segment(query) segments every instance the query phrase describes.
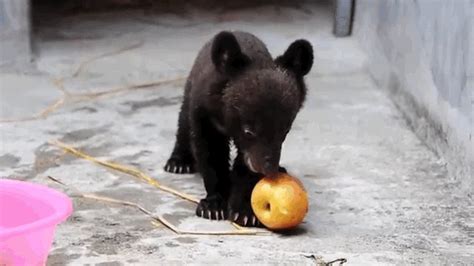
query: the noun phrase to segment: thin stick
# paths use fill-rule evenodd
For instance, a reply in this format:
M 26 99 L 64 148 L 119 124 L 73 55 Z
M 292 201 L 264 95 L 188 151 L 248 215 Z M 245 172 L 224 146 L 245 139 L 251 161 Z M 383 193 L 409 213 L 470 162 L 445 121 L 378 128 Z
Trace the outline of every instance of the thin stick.
M 58 179 L 51 176 L 47 176 L 48 178 L 55 182 L 60 184 L 61 185 L 69 188 L 67 185 Z
M 76 194 L 72 197 L 77 197 L 115 204 L 133 207 L 139 210 L 160 223 L 172 231 L 178 234 L 201 235 L 254 235 L 260 233 L 262 233 L 255 230 L 247 230 L 249 229 L 234 231 L 193 231 L 181 230 L 174 225 L 162 216 L 157 216 L 142 206 L 136 203 L 98 195 L 94 194 L 87 193 L 87 194 L 79 192 L 78 190 L 73 188 Z M 51 176 L 46 176 L 51 180 L 67 188 L 71 188 L 60 180 Z
M 195 231 L 181 230 L 169 222 L 161 216 L 157 217 L 160 218 L 160 222 L 161 222 L 167 227 L 179 234 L 196 235 L 255 235 L 261 233 L 263 233 L 255 230 L 250 230 L 246 229 L 234 231 Z
M 64 79 L 62 78 L 58 78 L 60 79 L 53 79 L 53 83 L 59 91 L 60 91 L 66 96 L 68 96 L 70 93 L 65 89 L 64 84 Z
M 57 140 L 53 141 L 49 141 L 50 144 L 57 146 L 61 148 L 65 151 L 77 156 L 95 163 L 115 170 L 124 173 L 131 175 L 146 182 L 151 185 L 161 190 L 172 194 L 196 204 L 200 202 L 194 197 L 176 190 L 170 187 L 159 184 L 159 182 L 154 179 L 146 174 L 136 169 L 110 162 L 103 161 L 88 155 L 68 145 Z M 231 224 L 237 229 L 242 230 L 246 230 L 245 228 L 232 221 L 231 220 Z
M 64 78 L 54 79 L 53 82 L 56 88 L 63 93 L 62 97 L 39 112 L 28 117 L 14 118 L 6 118 L 4 119 L 0 118 L 0 123 L 22 122 L 43 119 L 56 110 L 65 104 L 66 100 L 73 100 L 70 102 L 89 100 L 103 97 L 109 95 L 111 95 L 136 89 L 142 89 L 165 84 L 186 79 L 183 77 L 180 77 L 161 81 L 149 82 L 141 84 L 136 84 L 110 89 L 105 91 L 89 93 L 76 94 L 72 94 L 64 88 Z M 136 43 L 119 49 L 94 56 L 81 62 L 70 78 L 74 78 L 78 76 L 88 64 L 96 60 L 106 57 L 122 53 L 139 47 L 143 45 L 144 41 L 143 40 Z
M 67 91 L 64 87 L 62 79 L 57 79 L 53 81 L 57 89 L 63 93 L 62 97 L 46 107 L 46 108 L 35 114 L 27 117 L 17 118 L 13 118 L 0 119 L 0 123 L 22 122 L 48 118 L 49 115 L 61 107 L 66 104 L 67 99 L 71 103 L 101 98 L 107 96 L 129 91 L 141 89 L 147 89 L 152 87 L 157 86 L 168 84 L 180 81 L 185 80 L 185 77 L 180 77 L 165 80 L 136 84 L 129 85 L 121 87 L 110 89 L 104 91 L 88 93 L 81 93 L 73 94 Z
M 56 140 L 48 142 L 53 145 L 57 146 L 70 153 L 77 156 L 95 163 L 117 171 L 131 175 L 146 182 L 151 185 L 159 189 L 167 192 L 192 202 L 196 203 L 200 202 L 197 199 L 190 195 L 183 193 L 172 188 L 161 184 L 157 181 L 148 175 L 136 169 L 118 164 L 110 162 L 100 160 L 86 154 L 76 149 L 61 142 Z
M 36 116 L 39 118 L 46 118 L 49 114 L 57 109 L 63 105 L 65 101 L 65 99 L 66 98 L 62 97 L 59 99 L 53 104 L 48 107 L 42 111 Z

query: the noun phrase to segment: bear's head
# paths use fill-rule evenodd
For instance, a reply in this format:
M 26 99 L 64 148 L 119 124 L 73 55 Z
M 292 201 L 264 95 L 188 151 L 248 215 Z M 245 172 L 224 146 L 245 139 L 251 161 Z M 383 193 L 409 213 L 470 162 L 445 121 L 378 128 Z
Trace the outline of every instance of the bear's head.
M 229 32 L 220 32 L 214 39 L 211 52 L 212 60 L 218 72 L 227 77 L 227 86 L 223 89 L 222 96 L 224 112 L 224 124 L 227 134 L 232 137 L 250 171 L 266 175 L 272 175 L 278 171 L 282 144 L 286 137 L 298 112 L 304 101 L 306 94 L 306 89 L 303 78 L 311 69 L 313 62 L 313 52 L 311 44 L 305 40 L 297 40 L 290 45 L 283 55 L 277 57 L 271 67 L 260 69 L 253 67 L 252 61 L 241 49 L 235 36 Z

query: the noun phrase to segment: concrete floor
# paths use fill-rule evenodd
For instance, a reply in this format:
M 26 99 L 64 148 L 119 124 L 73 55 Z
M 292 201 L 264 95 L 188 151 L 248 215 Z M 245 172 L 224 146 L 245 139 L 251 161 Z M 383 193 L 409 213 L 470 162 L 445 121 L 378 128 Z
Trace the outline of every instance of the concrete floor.
M 273 55 L 279 55 L 294 39 L 305 37 L 315 45 L 315 67 L 307 79 L 309 90 L 308 99 L 284 146 L 282 164 L 304 183 L 310 198 L 310 211 L 299 229 L 284 235 L 272 233 L 255 236 L 210 236 L 178 235 L 165 228 L 151 224 L 151 218 L 133 208 L 74 197 L 74 212 L 70 219 L 58 227 L 53 249 L 49 257 L 48 265 L 136 265 L 223 264 L 271 264 L 308 265 L 345 257 L 349 265 L 412 264 L 437 265 L 441 264 L 468 265 L 474 262 L 473 208 L 471 202 L 457 196 L 456 187 L 446 173 L 445 164 L 416 138 L 387 96 L 378 90 L 366 72 L 365 56 L 353 38 L 336 39 L 331 35 L 332 21 L 329 5 L 315 6 L 262 7 L 251 9 L 228 9 L 216 14 L 193 10 L 183 14 L 144 15 L 139 11 L 117 11 L 112 13 L 73 15 L 42 21 L 35 42 L 37 68 L 26 75 L 3 72 L 0 76 L 0 120 L 0 175 L 44 184 L 71 193 L 45 177 L 51 175 L 83 193 L 91 193 L 135 202 L 168 219 L 181 229 L 198 230 L 232 230 L 228 222 L 210 222 L 193 216 L 194 205 L 158 190 L 134 178 L 96 165 L 63 152 L 46 142 L 58 139 L 97 157 L 137 167 L 165 184 L 197 197 L 205 195 L 200 178 L 192 175 L 176 176 L 163 172 L 162 167 L 172 148 L 183 84 L 182 80 L 136 90 L 130 89 L 115 93 L 93 94 L 131 85 L 185 77 L 200 46 L 215 33 L 224 29 L 239 29 L 253 32 L 267 43 Z M 36 114 L 61 99 L 65 99 L 41 116 Z

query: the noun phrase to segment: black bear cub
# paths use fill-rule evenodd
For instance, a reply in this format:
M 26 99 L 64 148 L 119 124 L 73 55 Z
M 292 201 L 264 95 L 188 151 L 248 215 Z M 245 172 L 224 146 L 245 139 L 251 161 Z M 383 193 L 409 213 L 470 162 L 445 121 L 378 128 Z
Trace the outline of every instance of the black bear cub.
M 295 40 L 282 55 L 273 59 L 262 41 L 250 33 L 222 31 L 218 34 L 203 47 L 197 57 L 186 83 L 184 98 L 179 116 L 177 137 L 174 149 L 165 167 L 166 171 L 179 174 L 198 172 L 202 175 L 207 195 L 197 206 L 196 214 L 201 217 L 214 220 L 229 219 L 243 226 L 260 226 L 250 206 L 250 198 L 253 187 L 264 175 L 272 175 L 286 170 L 279 166 L 281 147 L 306 96 L 306 88 L 303 78 L 311 69 L 313 62 L 313 52 L 311 44 L 305 40 Z M 230 153 L 230 144 L 232 140 L 237 150 L 237 155 L 231 168 Z

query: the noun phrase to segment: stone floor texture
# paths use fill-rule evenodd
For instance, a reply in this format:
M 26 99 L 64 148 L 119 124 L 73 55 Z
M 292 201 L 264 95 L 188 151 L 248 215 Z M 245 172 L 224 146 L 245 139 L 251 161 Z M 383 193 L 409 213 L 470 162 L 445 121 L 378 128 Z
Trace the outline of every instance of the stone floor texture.
M 219 12 L 191 9 L 183 13 L 154 13 L 134 10 L 63 15 L 42 20 L 36 30 L 35 49 L 35 67 L 26 74 L 2 72 L 0 78 L 0 176 L 44 184 L 72 195 L 87 193 L 134 202 L 170 221 L 181 230 L 199 231 L 236 230 L 227 222 L 210 222 L 194 216 L 194 204 L 164 192 L 131 176 L 95 164 L 64 152 L 48 141 L 59 140 L 97 158 L 138 168 L 163 184 L 199 198 L 205 194 L 200 176 L 167 174 L 162 168 L 172 149 L 185 78 L 200 47 L 218 31 L 227 29 L 249 31 L 260 37 L 274 56 L 281 54 L 293 40 L 304 37 L 314 44 L 315 66 L 306 79 L 309 89 L 308 98 L 283 148 L 282 165 L 303 182 L 310 198 L 310 210 L 304 222 L 297 230 L 284 234 L 266 232 L 258 235 L 203 235 L 177 234 L 165 227 L 152 224 L 153 219 L 133 207 L 74 197 L 74 212 L 68 221 L 58 227 L 48 265 L 166 265 L 199 264 L 313 265 L 345 257 L 348 265 L 399 265 L 410 264 L 433 265 L 471 265 L 474 261 L 473 204 L 457 194 L 456 186 L 447 175 L 445 164 L 414 135 L 388 97 L 377 88 L 367 73 L 364 53 L 353 38 L 335 38 L 332 34 L 332 15 L 329 4 L 295 5 L 224 9 Z M 68 188 L 51 181 L 47 175 L 64 182 Z

